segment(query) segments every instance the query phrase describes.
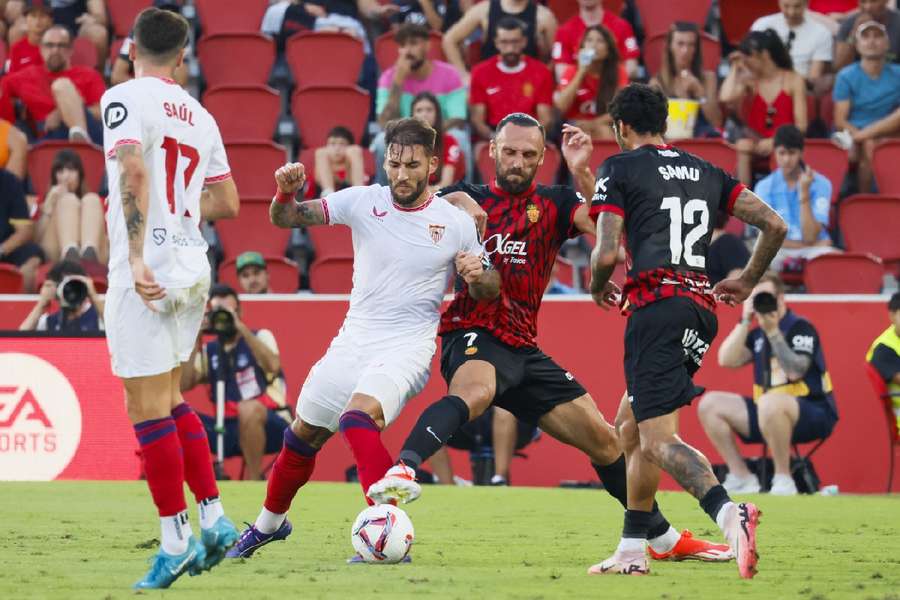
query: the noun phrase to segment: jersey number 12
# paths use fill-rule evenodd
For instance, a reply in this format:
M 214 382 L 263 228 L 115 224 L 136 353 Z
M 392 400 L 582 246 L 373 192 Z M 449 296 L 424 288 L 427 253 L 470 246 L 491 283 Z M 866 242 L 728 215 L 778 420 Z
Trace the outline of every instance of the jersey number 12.
M 175 179 L 179 161 L 179 156 L 183 156 L 188 159 L 188 163 L 183 172 L 184 190 L 188 187 L 191 179 L 199 163 L 199 153 L 196 148 L 185 144 L 180 144 L 176 139 L 164 136 L 162 146 L 165 152 L 166 196 L 171 215 L 176 213 Z
M 669 240 L 671 255 L 671 264 L 676 265 L 681 263 L 683 257 L 686 264 L 691 267 L 705 268 L 706 256 L 694 254 L 694 247 L 704 236 L 708 232 L 709 220 L 709 212 L 706 202 L 698 199 L 689 200 L 682 209 L 681 198 L 673 196 L 663 198 L 661 208 L 668 211 L 670 216 Z M 683 224 L 696 225 L 683 236 Z

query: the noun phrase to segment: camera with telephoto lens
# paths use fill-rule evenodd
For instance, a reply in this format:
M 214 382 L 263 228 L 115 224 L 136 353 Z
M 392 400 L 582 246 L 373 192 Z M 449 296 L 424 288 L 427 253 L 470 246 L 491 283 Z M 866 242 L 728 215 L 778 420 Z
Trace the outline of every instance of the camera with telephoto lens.
M 76 277 L 66 276 L 59 284 L 57 288 L 57 295 L 62 309 L 71 311 L 76 310 L 81 306 L 88 295 L 88 291 L 87 284 L 81 279 Z
M 207 324 L 206 333 L 214 334 L 223 339 L 230 339 L 234 337 L 237 332 L 234 315 L 228 310 L 221 308 L 217 308 L 209 311 L 206 315 L 206 320 Z
M 777 311 L 777 298 L 772 294 L 768 292 L 760 292 L 753 297 L 753 308 L 756 313 L 761 314 L 765 314 L 772 313 Z

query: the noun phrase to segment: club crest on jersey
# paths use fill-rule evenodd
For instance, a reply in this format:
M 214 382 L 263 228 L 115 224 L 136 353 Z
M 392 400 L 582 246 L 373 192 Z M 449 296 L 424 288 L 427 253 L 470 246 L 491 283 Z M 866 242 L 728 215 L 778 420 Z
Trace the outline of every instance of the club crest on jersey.
M 528 219 L 532 224 L 537 222 L 539 220 L 541 212 L 539 208 L 533 203 L 528 203 L 526 210 L 526 214 Z
M 430 236 L 434 244 L 438 244 L 443 237 L 446 227 L 442 225 L 431 224 L 428 226 L 429 230 Z
M 474 346 L 469 346 L 464 352 L 465 355 L 470 356 L 474 355 L 478 352 L 478 348 Z

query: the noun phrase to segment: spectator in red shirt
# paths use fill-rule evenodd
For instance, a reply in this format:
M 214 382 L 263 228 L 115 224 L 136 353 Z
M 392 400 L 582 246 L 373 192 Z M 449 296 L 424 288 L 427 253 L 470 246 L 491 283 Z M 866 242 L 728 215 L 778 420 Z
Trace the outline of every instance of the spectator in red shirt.
M 321 198 L 348 187 L 365 185 L 369 182 L 365 172 L 363 149 L 355 143 L 354 136 L 348 128 L 339 125 L 332 128 L 327 136 L 325 145 L 314 150 L 314 177 L 307 189 L 307 198 L 312 199 Z
M 640 56 L 640 50 L 632 28 L 628 22 L 603 8 L 601 0 L 578 0 L 579 12 L 561 25 L 557 31 L 552 53 L 557 79 L 561 78 L 566 66 L 577 64 L 577 56 L 582 38 L 589 26 L 603 25 L 612 33 L 615 39 L 619 55 L 630 78 L 634 78 L 638 72 L 638 60 Z
M 500 53 L 498 58 L 491 58 L 477 64 L 472 70 L 469 99 L 471 124 L 478 136 L 484 139 L 491 139 L 496 126 L 507 114 L 521 112 L 536 118 L 545 128 L 549 128 L 553 118 L 552 107 L 553 77 L 549 69 L 541 62 L 524 54 L 526 39 L 524 24 L 514 17 L 507 17 L 498 22 L 495 44 Z
M 91 68 L 71 65 L 72 47 L 71 37 L 66 27 L 54 26 L 46 31 L 41 41 L 41 49 L 44 65 L 34 65 L 5 77 L 0 84 L 3 99 L 0 103 L 0 117 L 15 122 L 14 100 L 20 100 L 24 106 L 29 127 L 25 128 L 30 138 L 65 139 L 102 143 L 102 124 L 100 120 L 100 100 L 105 90 L 105 85 L 99 73 Z
M 25 15 L 27 34 L 11 46 L 8 59 L 9 63 L 7 72 L 12 73 L 33 65 L 43 65 L 43 60 L 40 49 L 40 41 L 46 31 L 53 23 L 50 10 L 44 6 L 32 6 L 26 10 Z
M 466 171 L 465 160 L 459 144 L 454 136 L 445 132 L 442 113 L 439 102 L 435 95 L 429 92 L 421 92 L 414 98 L 411 107 L 412 116 L 428 123 L 437 132 L 434 155 L 439 158 L 438 168 L 429 179 L 429 184 L 436 190 L 449 186 L 463 179 Z
M 554 104 L 565 120 L 577 126 L 590 135 L 592 139 L 613 139 L 612 120 L 607 113 L 607 108 L 617 90 L 628 84 L 628 76 L 621 64 L 615 40 L 610 31 L 601 25 L 588 27 L 582 39 L 578 56 L 578 65 L 567 65 L 554 96 Z

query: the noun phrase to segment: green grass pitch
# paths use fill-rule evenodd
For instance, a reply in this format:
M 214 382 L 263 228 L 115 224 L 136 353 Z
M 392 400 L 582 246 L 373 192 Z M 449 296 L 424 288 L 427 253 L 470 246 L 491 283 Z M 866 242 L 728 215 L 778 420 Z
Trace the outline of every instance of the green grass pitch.
M 351 552 L 349 525 L 363 506 L 359 486 L 346 484 L 312 484 L 302 489 L 291 510 L 295 531 L 287 541 L 266 546 L 250 560 L 226 563 L 199 577 L 182 576 L 169 590 L 137 594 L 181 599 L 402 598 L 479 598 L 726 599 L 900 599 L 900 499 L 896 496 L 756 497 L 763 514 L 759 531 L 760 573 L 753 581 L 739 580 L 735 564 L 653 563 L 650 577 L 587 576 L 586 568 L 613 552 L 621 526 L 622 510 L 605 492 L 592 490 L 426 487 L 420 500 L 406 507 L 417 529 L 412 564 L 390 566 L 344 565 Z M 144 483 L 55 482 L 51 483 L 0 483 L 0 522 L 5 532 L 0 547 L 0 598 L 121 599 L 137 595 L 129 587 L 144 574 L 158 538 L 158 523 Z M 675 526 L 719 540 L 718 531 L 686 493 L 664 493 L 659 504 Z M 238 524 L 255 519 L 265 492 L 263 483 L 225 483 L 221 490 L 228 515 Z M 192 508 L 192 526 L 197 530 L 196 510 Z

